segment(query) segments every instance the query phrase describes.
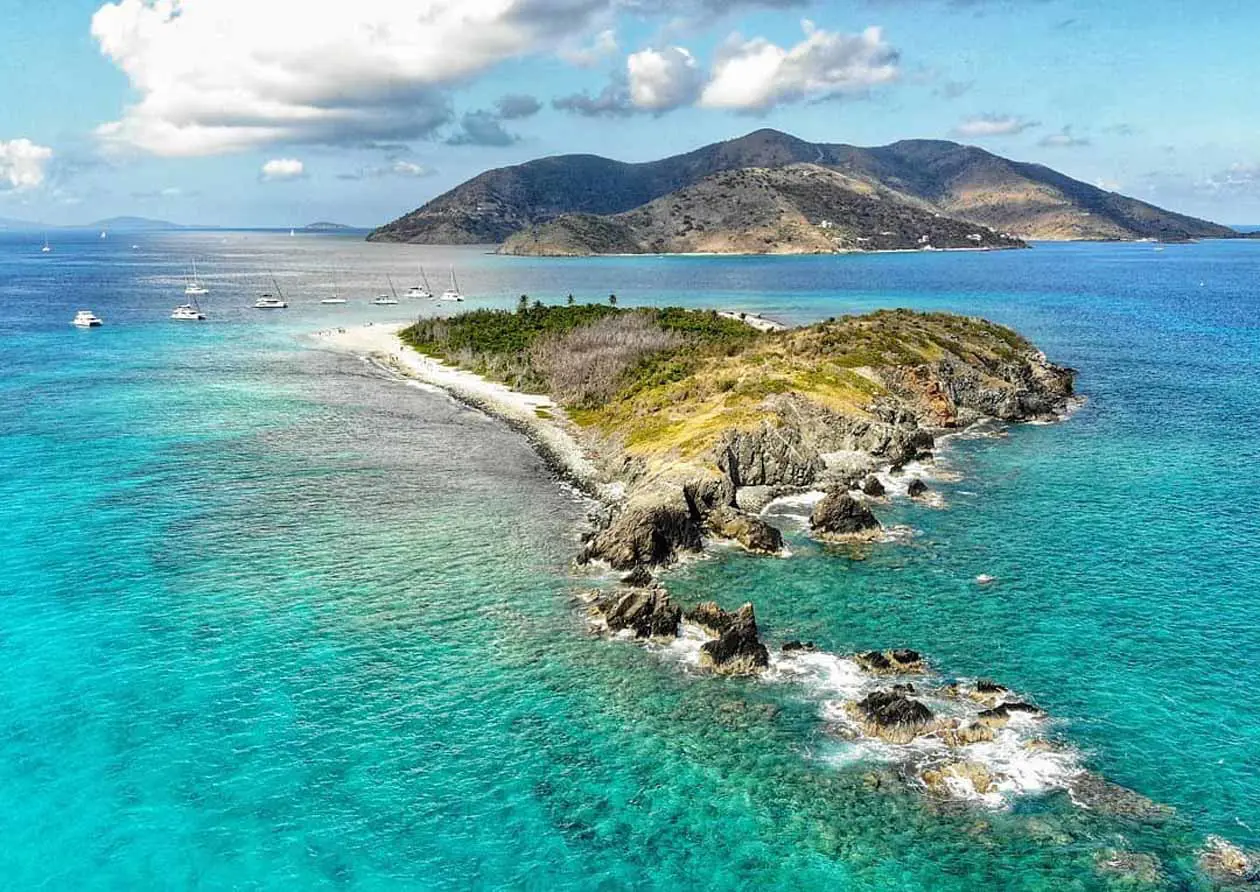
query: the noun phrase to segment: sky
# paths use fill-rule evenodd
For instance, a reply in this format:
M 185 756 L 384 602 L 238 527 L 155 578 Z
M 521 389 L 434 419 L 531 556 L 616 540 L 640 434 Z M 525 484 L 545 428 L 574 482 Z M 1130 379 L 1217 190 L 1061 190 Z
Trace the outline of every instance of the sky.
M 0 0 L 0 216 L 59 225 L 130 214 L 196 225 L 297 227 L 315 221 L 378 226 L 486 169 L 558 153 L 593 153 L 628 161 L 651 160 L 769 126 L 818 142 L 878 145 L 909 138 L 953 139 L 1014 159 L 1042 163 L 1089 183 L 1223 223 L 1260 223 L 1260 5 L 1250 0 L 756 0 L 348 0 Z

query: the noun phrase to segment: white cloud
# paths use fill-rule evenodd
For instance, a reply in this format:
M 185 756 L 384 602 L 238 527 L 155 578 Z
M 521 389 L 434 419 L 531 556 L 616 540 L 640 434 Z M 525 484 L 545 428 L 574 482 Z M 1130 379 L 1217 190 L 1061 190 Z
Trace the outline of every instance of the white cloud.
M 0 190 L 23 190 L 39 187 L 45 180 L 48 166 L 54 154 L 51 148 L 35 144 L 28 139 L 20 138 L 9 141 L 0 140 Z
M 302 178 L 306 175 L 304 163 L 298 159 L 286 158 L 268 160 L 261 168 L 260 179 L 265 182 L 271 182 L 291 180 Z
M 558 52 L 560 58 L 573 65 L 584 68 L 592 68 L 618 53 L 619 47 L 614 30 L 606 29 L 597 34 L 589 44 L 577 46 L 564 46 Z
M 1089 146 L 1090 142 L 1089 138 L 1073 134 L 1071 126 L 1065 126 L 1062 130 L 1045 136 L 1038 142 L 1038 146 L 1057 148 L 1073 148 Z
M 125 109 L 120 120 L 101 125 L 97 133 L 105 142 L 167 156 L 208 155 L 281 143 L 330 144 L 393 141 L 429 135 L 451 119 L 446 91 L 504 60 L 557 48 L 567 39 L 587 32 L 593 19 L 612 5 L 613 0 L 361 0 L 352 3 L 305 0 L 116 0 L 101 6 L 92 18 L 92 33 L 102 52 L 124 72 L 140 99 Z
M 692 103 L 699 94 L 704 78 L 693 55 L 683 47 L 668 47 L 661 50 L 647 49 L 629 56 L 627 60 L 628 85 L 630 101 L 638 108 L 649 111 L 663 112 Z
M 952 134 L 959 137 L 974 138 L 1015 135 L 1037 126 L 1038 122 L 1029 120 L 1020 116 L 987 114 L 966 118 L 952 130 Z
M 353 173 L 338 174 L 338 179 L 347 180 L 360 180 L 393 176 L 408 178 L 420 178 L 433 175 L 434 171 L 429 167 L 404 160 L 395 160 L 387 165 L 364 167 Z
M 786 50 L 762 37 L 746 40 L 735 36 L 719 51 L 710 80 L 701 93 L 700 106 L 748 111 L 763 111 L 782 103 L 862 94 L 874 87 L 894 81 L 899 77 L 899 53 L 884 40 L 880 27 L 871 27 L 858 34 L 844 34 L 822 30 L 807 20 L 802 23 L 806 39 Z

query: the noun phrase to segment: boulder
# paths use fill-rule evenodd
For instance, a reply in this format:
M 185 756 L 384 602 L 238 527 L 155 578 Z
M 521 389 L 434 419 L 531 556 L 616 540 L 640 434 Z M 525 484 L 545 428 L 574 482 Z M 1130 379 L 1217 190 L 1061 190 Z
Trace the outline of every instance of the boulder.
M 746 603 L 733 614 L 726 614 L 725 622 L 718 622 L 725 627 L 715 640 L 708 641 L 701 646 L 700 664 L 722 674 L 739 675 L 755 674 L 769 666 L 769 655 L 767 649 L 760 641 L 752 604 Z
M 775 554 L 782 550 L 783 546 L 782 534 L 778 529 L 761 519 L 729 508 L 721 508 L 710 513 L 706 519 L 711 530 L 720 537 L 737 541 L 750 552 L 764 554 Z
M 931 726 L 934 716 L 928 706 L 897 691 L 874 691 L 850 707 L 851 711 L 866 734 L 894 743 L 908 743 Z
M 867 477 L 862 485 L 861 490 L 866 496 L 876 498 L 885 495 L 886 489 L 877 477 L 872 475 Z
M 941 795 L 951 795 L 956 788 L 963 783 L 969 784 L 977 794 L 983 795 L 993 791 L 995 787 L 994 779 L 988 767 L 980 763 L 967 761 L 960 761 L 926 769 L 922 773 L 921 778 L 929 790 Z
M 925 483 L 920 478 L 912 478 L 907 485 L 907 493 L 910 497 L 915 498 L 921 497 L 927 493 L 928 489 Z
M 631 572 L 623 576 L 620 581 L 624 584 L 636 587 L 645 587 L 651 584 L 653 580 L 652 574 L 646 567 L 640 566 L 636 566 Z
M 735 618 L 735 614 L 723 610 L 716 602 L 706 601 L 698 604 L 691 610 L 685 613 L 686 619 L 700 626 L 714 636 L 719 636 L 728 629 Z
M 679 550 L 698 551 L 702 544 L 699 524 L 681 500 L 676 501 L 652 500 L 630 504 L 615 517 L 610 526 L 596 537 L 591 544 L 590 557 L 605 559 L 614 569 L 627 570 L 643 565 L 649 566 L 667 563 L 673 560 Z
M 735 487 L 756 486 L 782 486 L 803 487 L 813 483 L 826 467 L 817 448 L 804 444 L 799 428 L 789 424 L 777 426 L 764 422 L 757 429 L 750 431 L 730 430 L 723 435 L 714 449 L 717 465 Z
M 785 643 L 782 648 L 783 652 L 787 653 L 807 651 L 812 651 L 816 650 L 816 646 L 813 641 L 807 642 L 802 642 L 798 640 L 792 640 Z
M 814 508 L 810 518 L 811 528 L 816 532 L 827 536 L 842 537 L 868 536 L 881 529 L 879 521 L 870 509 L 847 493 L 836 490 L 827 494 Z
M 950 727 L 942 728 L 937 734 L 949 747 L 960 747 L 978 743 L 994 741 L 996 735 L 990 727 L 977 723 L 962 725 L 954 725 Z
M 638 638 L 661 637 L 673 637 L 677 635 L 682 613 L 662 588 L 637 588 L 611 598 L 601 610 L 610 631 L 617 632 L 630 628 Z
M 926 670 L 926 663 L 918 652 L 910 649 L 895 649 L 888 651 L 872 651 L 856 654 L 853 658 L 863 670 L 876 674 L 920 673 Z
M 854 659 L 863 670 L 878 674 L 893 673 L 895 669 L 890 659 L 881 652 L 877 651 L 870 651 L 854 655 Z

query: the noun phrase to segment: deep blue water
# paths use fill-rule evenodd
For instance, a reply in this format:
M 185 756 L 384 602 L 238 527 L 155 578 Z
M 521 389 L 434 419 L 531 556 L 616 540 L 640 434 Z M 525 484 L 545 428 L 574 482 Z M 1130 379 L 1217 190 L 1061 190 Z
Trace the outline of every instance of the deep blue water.
M 5 888 L 501 888 L 1088 889 L 1121 882 L 1094 866 L 1100 849 L 1147 851 L 1164 865 L 1158 888 L 1201 888 L 1192 860 L 1206 833 L 1260 846 L 1260 714 L 1253 694 L 1260 657 L 1260 430 L 1260 242 L 1187 245 L 1042 245 L 1024 252 L 809 258 L 651 258 L 569 261 L 496 258 L 472 249 L 418 249 L 323 236 L 216 233 L 67 240 L 46 256 L 27 237 L 0 235 L 0 869 Z M 1051 710 L 1054 736 L 1088 767 L 1177 810 L 1160 825 L 1088 814 L 1059 794 L 1020 797 L 1007 808 L 941 807 L 873 762 L 848 760 L 826 730 L 817 693 L 795 685 L 695 677 L 659 653 L 586 636 L 568 569 L 584 507 L 512 433 L 440 396 L 383 378 L 355 359 L 315 350 L 308 332 L 333 324 L 404 318 L 418 306 L 370 307 L 388 272 L 403 289 L 422 262 L 435 283 L 453 263 L 472 305 L 513 305 L 518 295 L 742 308 L 800 322 L 887 305 L 978 314 L 1014 326 L 1079 374 L 1088 402 L 1067 423 L 954 442 L 942 461 L 959 479 L 934 483 L 947 507 L 892 506 L 884 519 L 916 529 L 915 537 L 857 554 L 824 550 L 793 534 L 794 558 L 764 561 L 731 553 L 678 570 L 670 584 L 684 599 L 755 600 L 768 642 L 807 637 L 835 652 L 903 644 L 924 651 L 943 673 L 994 676 Z M 212 289 L 201 326 L 168 321 L 191 255 Z M 247 308 L 274 273 L 294 305 L 273 315 Z M 78 307 L 92 307 L 107 325 L 85 333 L 67 325 Z M 349 306 L 321 307 L 335 271 Z

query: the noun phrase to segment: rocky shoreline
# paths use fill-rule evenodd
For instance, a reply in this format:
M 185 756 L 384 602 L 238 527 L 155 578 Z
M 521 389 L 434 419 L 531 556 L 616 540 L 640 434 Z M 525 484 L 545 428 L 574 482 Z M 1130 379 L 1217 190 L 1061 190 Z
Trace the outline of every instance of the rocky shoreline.
M 1046 739 L 1049 716 L 1035 704 L 991 680 L 946 678 L 933 673 L 923 655 L 906 647 L 848 655 L 827 654 L 810 642 L 788 641 L 775 650 L 762 640 L 753 602 L 730 609 L 709 601 L 685 608 L 655 576 L 686 554 L 699 554 L 715 541 L 732 541 L 751 553 L 771 556 L 784 553 L 783 534 L 759 514 L 768 503 L 783 496 L 820 492 L 809 518 L 810 535 L 823 542 L 866 542 L 885 535 L 875 509 L 886 500 L 884 481 L 914 461 L 931 459 L 942 435 L 958 434 L 979 423 L 1049 422 L 1062 419 L 1074 403 L 1074 371 L 1051 364 L 1035 350 L 995 367 L 950 360 L 892 370 L 883 377 L 888 393 L 860 416 L 838 413 L 791 393 L 770 396 L 758 426 L 725 430 L 705 459 L 650 465 L 607 442 L 596 442 L 556 408 L 399 347 L 395 330 L 382 327 L 369 333 L 324 333 L 327 342 L 371 359 L 390 371 L 431 384 L 523 433 L 556 475 L 595 500 L 577 564 L 617 570 L 617 581 L 584 591 L 580 597 L 593 633 L 662 648 L 695 648 L 690 662 L 698 672 L 781 681 L 810 680 L 823 666 L 825 678 L 845 677 L 850 685 L 823 704 L 827 733 L 836 739 L 889 749 L 882 757 L 901 764 L 907 781 L 935 799 L 1002 805 L 1013 795 L 1063 790 L 1084 808 L 1153 823 L 1168 821 L 1171 810 L 1082 768 L 1075 753 Z M 1260 858 L 1213 836 L 1199 853 L 1200 870 L 1222 887 L 1248 886 L 1260 880 Z M 1159 872 L 1153 856 L 1118 850 L 1099 854 L 1098 871 L 1135 877 Z M 923 500 L 933 496 L 920 478 L 907 479 L 905 496 Z

